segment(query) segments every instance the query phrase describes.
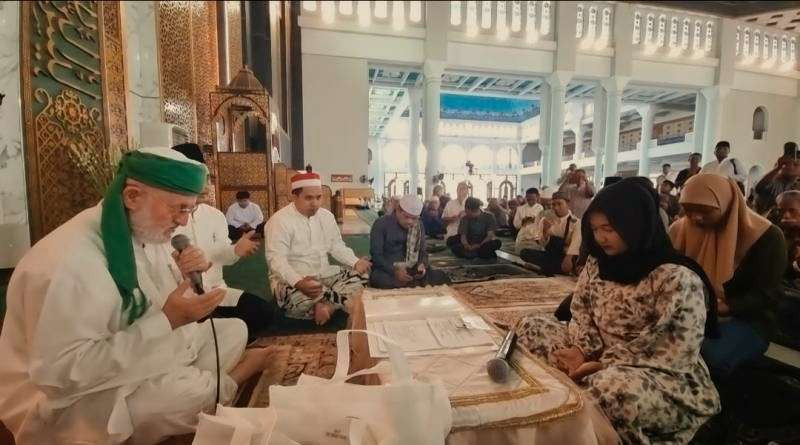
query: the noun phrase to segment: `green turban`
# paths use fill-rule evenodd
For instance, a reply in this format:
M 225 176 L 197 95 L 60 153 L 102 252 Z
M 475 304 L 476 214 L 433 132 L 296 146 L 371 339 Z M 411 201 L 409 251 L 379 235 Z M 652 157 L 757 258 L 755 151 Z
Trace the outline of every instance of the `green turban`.
M 127 179 L 133 179 L 159 189 L 184 195 L 198 195 L 204 190 L 207 179 L 207 170 L 205 166 L 189 159 L 174 151 L 166 149 L 149 149 L 150 152 L 140 151 L 131 151 L 124 154 L 120 162 L 115 176 L 104 197 L 102 206 L 101 231 L 109 271 L 117 286 L 123 301 L 123 312 L 128 311 L 128 324 L 131 324 L 145 313 L 149 305 L 149 301 L 143 294 L 139 288 L 131 231 L 122 195 Z

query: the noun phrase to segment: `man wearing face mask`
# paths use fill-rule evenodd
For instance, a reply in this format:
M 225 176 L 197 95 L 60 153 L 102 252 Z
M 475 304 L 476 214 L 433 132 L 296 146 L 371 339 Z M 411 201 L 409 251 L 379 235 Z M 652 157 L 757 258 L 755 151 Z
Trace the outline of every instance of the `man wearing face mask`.
M 370 253 L 374 266 L 370 275 L 370 285 L 379 288 L 393 288 L 445 284 L 449 281 L 445 274 L 430 268 L 426 248 L 425 234 L 419 216 L 423 206 L 418 197 L 411 195 L 406 195 L 400 199 L 398 205 L 393 214 L 382 217 L 374 223 L 370 235 Z
M 362 276 L 369 272 L 371 264 L 366 258 L 358 259 L 352 250 L 345 245 L 333 214 L 322 206 L 322 186 L 320 175 L 308 171 L 294 175 L 291 180 L 293 202 L 275 213 L 266 223 L 266 255 L 271 274 L 270 281 L 278 304 L 289 318 L 313 320 L 319 325 L 326 324 L 336 310 L 345 310 L 347 299 L 363 288 L 364 280 Z M 331 265 L 328 260 L 329 253 L 339 262 L 347 266 L 347 270 L 341 270 L 339 266 Z

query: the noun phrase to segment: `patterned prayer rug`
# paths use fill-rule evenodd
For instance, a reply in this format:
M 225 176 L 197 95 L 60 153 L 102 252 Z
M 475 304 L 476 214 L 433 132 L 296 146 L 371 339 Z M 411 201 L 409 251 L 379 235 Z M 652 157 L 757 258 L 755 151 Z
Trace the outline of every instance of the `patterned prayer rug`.
M 509 278 L 537 278 L 543 276 L 533 271 L 504 261 L 496 264 L 480 265 L 464 265 L 456 267 L 447 267 L 440 269 L 446 273 L 453 283 L 461 283 L 502 279 Z
M 567 295 L 573 291 L 575 284 L 569 277 L 554 277 L 552 278 L 522 279 L 511 279 L 486 282 L 458 284 L 452 286 L 465 301 L 469 305 L 475 309 L 516 307 L 534 305 L 552 305 L 554 309 Z
M 274 359 L 269 368 L 265 370 L 252 388 L 243 390 L 236 404 L 237 406 L 258 407 L 269 406 L 269 386 L 274 384 L 286 386 L 295 385 L 301 374 L 305 374 L 330 379 L 335 371 L 337 354 L 336 339 L 336 333 L 324 333 L 322 334 L 309 334 L 285 336 L 265 337 L 259 339 L 252 343 L 249 347 L 267 347 L 274 348 Z

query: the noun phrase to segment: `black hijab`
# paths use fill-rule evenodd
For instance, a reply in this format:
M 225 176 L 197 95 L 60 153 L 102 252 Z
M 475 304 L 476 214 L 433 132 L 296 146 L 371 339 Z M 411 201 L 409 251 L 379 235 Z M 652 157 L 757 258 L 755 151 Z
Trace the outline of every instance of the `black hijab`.
M 679 253 L 675 250 L 660 218 L 658 194 L 648 178 L 635 177 L 624 179 L 602 189 L 595 197 L 587 209 L 581 227 L 583 243 L 590 255 L 596 258 L 601 279 L 624 284 L 633 284 L 639 282 L 662 264 L 670 263 L 685 266 L 697 274 L 705 285 L 710 296 L 706 302 L 707 309 L 706 334 L 713 337 L 719 336 L 716 315 L 716 299 L 710 281 L 701 267 L 693 260 Z M 590 215 L 595 212 L 603 213 L 611 225 L 628 246 L 628 250 L 621 255 L 608 256 L 594 239 L 590 223 Z

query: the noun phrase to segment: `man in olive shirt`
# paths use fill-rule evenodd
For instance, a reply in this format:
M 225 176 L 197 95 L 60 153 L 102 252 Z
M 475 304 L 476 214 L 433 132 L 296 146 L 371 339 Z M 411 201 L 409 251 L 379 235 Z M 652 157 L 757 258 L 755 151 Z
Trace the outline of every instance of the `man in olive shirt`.
M 449 247 L 456 256 L 470 259 L 475 258 L 492 259 L 497 257 L 495 251 L 501 247 L 501 241 L 495 238 L 495 232 L 497 225 L 494 216 L 481 210 L 483 204 L 479 199 L 470 197 L 465 200 L 465 215 L 460 222 L 458 231 L 459 239 Z
M 373 224 L 370 235 L 370 253 L 373 265 L 370 277 L 370 286 L 378 288 L 393 288 L 445 284 L 450 282 L 444 273 L 430 268 L 426 250 L 425 233 L 419 218 L 423 205 L 417 196 L 407 195 L 400 199 L 393 213 L 382 217 Z

